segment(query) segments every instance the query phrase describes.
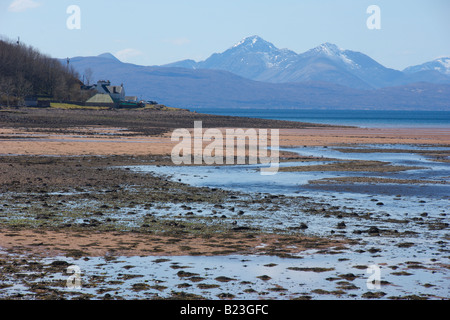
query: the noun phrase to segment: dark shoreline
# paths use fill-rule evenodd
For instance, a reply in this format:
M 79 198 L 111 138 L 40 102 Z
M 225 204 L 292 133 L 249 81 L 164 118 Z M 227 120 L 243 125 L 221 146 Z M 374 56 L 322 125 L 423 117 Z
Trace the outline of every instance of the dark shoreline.
M 169 131 L 179 128 L 193 128 L 194 121 L 203 121 L 203 128 L 241 128 L 284 129 L 325 128 L 341 128 L 346 126 L 337 126 L 297 122 L 293 121 L 271 120 L 225 116 L 220 116 L 197 113 L 182 110 L 172 111 L 142 110 L 125 110 L 121 109 L 115 110 L 87 110 L 81 109 L 69 110 L 49 108 L 44 109 L 19 108 L 10 110 L 0 109 L 0 128 L 25 128 L 36 131 L 45 132 L 58 132 L 58 129 L 63 129 L 87 126 L 103 126 L 121 128 L 125 128 L 129 131 L 144 135 L 157 136 Z M 74 129 L 71 133 L 77 133 Z

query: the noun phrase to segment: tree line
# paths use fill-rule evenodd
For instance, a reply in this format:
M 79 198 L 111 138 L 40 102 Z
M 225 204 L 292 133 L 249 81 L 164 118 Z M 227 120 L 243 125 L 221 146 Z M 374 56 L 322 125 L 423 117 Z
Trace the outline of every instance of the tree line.
M 73 101 L 85 101 L 89 93 L 81 90 L 82 83 L 79 79 L 79 75 L 72 67 L 61 64 L 60 61 L 42 53 L 30 46 L 6 39 L 0 39 L 0 104 L 7 105 L 23 105 L 26 96 L 35 96 L 62 101 L 66 100 Z

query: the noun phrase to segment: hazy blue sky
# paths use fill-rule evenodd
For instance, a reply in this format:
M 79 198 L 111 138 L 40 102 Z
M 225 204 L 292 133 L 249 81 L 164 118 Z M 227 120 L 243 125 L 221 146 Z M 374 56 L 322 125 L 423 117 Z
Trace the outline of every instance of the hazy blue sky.
M 450 56 L 450 0 L 388 0 L 303 0 L 228 0 L 224 1 L 206 0 L 175 0 L 155 1 L 133 0 L 122 1 L 116 0 L 0 0 L 0 35 L 15 39 L 19 36 L 23 42 L 31 45 L 46 53 L 59 58 L 94 55 L 110 51 L 123 61 L 145 65 L 159 65 L 185 59 L 203 60 L 215 52 L 222 52 L 247 36 L 258 35 L 280 48 L 288 48 L 298 53 L 303 52 L 325 42 L 335 43 L 342 48 L 363 52 L 388 67 L 399 69 L 418 64 L 443 56 Z M 68 5 L 77 5 L 81 10 L 81 30 L 69 30 L 65 23 L 70 15 L 66 13 Z M 381 10 L 381 30 L 369 30 L 365 24 L 370 15 L 366 11 L 369 5 L 378 5 Z

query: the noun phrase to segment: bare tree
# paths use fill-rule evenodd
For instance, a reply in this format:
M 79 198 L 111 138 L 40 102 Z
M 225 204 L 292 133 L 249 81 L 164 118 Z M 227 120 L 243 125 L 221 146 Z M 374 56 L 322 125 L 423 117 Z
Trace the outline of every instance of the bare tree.
M 87 68 L 84 75 L 88 86 L 89 86 L 93 76 L 93 70 L 91 68 Z
M 61 74 L 56 74 L 55 77 L 54 82 L 52 86 L 52 94 L 53 98 L 58 100 L 61 101 L 68 99 L 69 92 L 67 84 L 65 77 Z
M 4 79 L 0 79 L 0 92 L 4 95 L 6 96 L 7 107 L 9 108 L 10 106 L 10 97 L 13 95 L 15 88 L 14 84 L 11 78 L 2 78 Z
M 3 100 L 9 106 L 14 99 L 20 102 L 28 95 L 44 96 L 60 100 L 66 99 L 69 97 L 81 97 L 81 87 L 82 83 L 79 79 L 79 75 L 72 66 L 67 67 L 58 60 L 43 54 L 31 47 L 21 43 L 18 46 L 15 41 L 5 40 L 0 37 L 0 92 Z M 92 81 L 92 70 L 87 69 L 86 74 L 89 82 Z
M 33 93 L 33 89 L 32 84 L 28 81 L 21 75 L 19 75 L 16 80 L 15 90 L 15 94 L 18 100 L 18 104 L 23 105 L 24 103 L 25 97 L 32 94 Z

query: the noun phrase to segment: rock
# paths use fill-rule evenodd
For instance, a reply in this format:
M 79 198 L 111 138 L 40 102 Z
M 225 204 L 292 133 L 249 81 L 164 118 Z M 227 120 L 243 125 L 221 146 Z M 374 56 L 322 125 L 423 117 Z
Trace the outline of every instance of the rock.
M 352 273 L 347 273 L 349 274 L 343 274 L 339 275 L 339 277 L 346 280 L 351 281 L 355 280 L 357 277 L 356 275 Z M 367 267 L 364 268 L 367 269 Z
M 227 293 L 221 293 L 218 295 L 216 296 L 219 297 L 221 299 L 233 299 L 235 296 L 233 294 Z
M 379 228 L 372 226 L 372 228 L 371 226 L 367 232 L 370 234 L 375 235 L 379 235 L 380 231 Z
M 251 228 L 243 226 L 239 227 L 236 227 L 231 230 L 235 231 L 246 231 L 251 229 Z
M 405 242 L 401 243 L 398 243 L 396 246 L 400 248 L 408 248 L 414 246 L 415 244 L 411 242 Z
M 67 267 L 71 265 L 68 262 L 64 261 L 57 260 L 59 261 L 54 261 L 50 264 L 54 267 Z
M 339 229 L 343 229 L 347 227 L 346 226 L 345 222 L 341 222 L 337 224 L 337 228 Z
M 199 275 L 196 273 L 186 272 L 182 270 L 183 271 L 179 271 L 177 274 L 178 277 L 183 278 L 197 276 Z
M 132 285 L 132 289 L 137 292 L 145 290 L 147 290 L 151 287 L 148 284 L 144 283 L 136 283 Z
M 258 276 L 256 277 L 264 281 L 267 281 L 273 278 L 269 277 L 271 276 L 265 275 L 261 275 L 263 276 Z
M 381 298 L 386 295 L 386 293 L 379 291 L 377 292 L 367 292 L 363 294 L 362 293 L 362 298 L 369 299 L 377 299 Z
M 215 280 L 221 282 L 226 282 L 235 281 L 236 279 L 231 278 L 224 276 L 218 276 L 220 277 L 216 277 Z

